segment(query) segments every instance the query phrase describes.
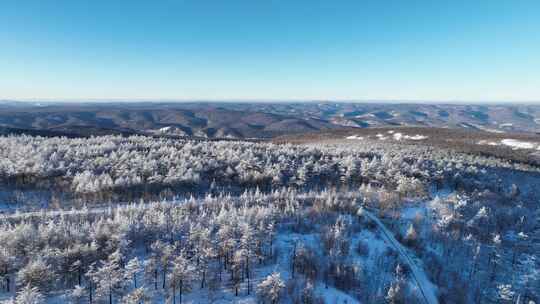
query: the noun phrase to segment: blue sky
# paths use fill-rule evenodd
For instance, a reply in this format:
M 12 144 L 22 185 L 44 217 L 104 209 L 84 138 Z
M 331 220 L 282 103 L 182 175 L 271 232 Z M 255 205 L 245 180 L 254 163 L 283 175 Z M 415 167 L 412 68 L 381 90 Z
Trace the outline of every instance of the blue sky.
M 466 101 L 540 101 L 540 0 L 476 0 L 472 1 L 358 0 L 333 1 L 277 0 L 166 0 L 162 1 L 2 0 L 0 6 L 0 99 L 170 99 L 187 100 L 194 99 L 229 100 L 340 99 L 355 100 L 380 99 Z

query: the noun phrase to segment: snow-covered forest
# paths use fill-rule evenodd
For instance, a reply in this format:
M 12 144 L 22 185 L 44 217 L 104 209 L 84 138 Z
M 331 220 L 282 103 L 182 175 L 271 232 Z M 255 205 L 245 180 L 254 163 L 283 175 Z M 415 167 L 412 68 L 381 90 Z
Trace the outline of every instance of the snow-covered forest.
M 296 145 L 231 141 L 200 141 L 134 136 L 130 137 L 110 136 L 86 138 L 44 138 L 24 136 L 0 137 L 0 257 L 0 297 L 7 302 L 24 303 L 162 303 L 540 303 L 540 193 L 536 188 L 540 183 L 539 167 L 501 159 L 417 145 L 375 141 L 339 140 Z

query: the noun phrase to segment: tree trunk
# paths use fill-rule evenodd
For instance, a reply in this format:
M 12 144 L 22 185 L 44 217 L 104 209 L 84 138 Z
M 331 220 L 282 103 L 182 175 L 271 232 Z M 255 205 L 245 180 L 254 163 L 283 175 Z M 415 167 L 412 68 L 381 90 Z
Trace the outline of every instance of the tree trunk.
M 166 270 L 164 267 L 163 272 L 163 281 L 162 288 L 165 289 L 166 285 Z
M 206 271 L 203 271 L 202 276 L 201 285 L 201 289 L 203 289 L 205 284 Z
M 249 256 L 246 256 L 246 269 L 247 285 L 247 294 L 250 295 L 250 277 L 249 260 Z
M 154 282 L 155 290 L 159 289 L 158 288 L 157 286 L 158 280 L 158 271 L 156 268 L 154 271 Z
M 176 284 L 173 283 L 173 290 L 172 294 L 173 298 L 173 304 L 176 304 Z
M 91 304 L 93 303 L 92 292 L 92 284 L 90 281 L 89 288 L 89 303 Z
M 179 300 L 180 304 L 182 303 L 182 296 L 183 282 L 184 281 L 180 280 L 179 296 Z
M 296 243 L 294 244 L 293 253 L 292 262 L 291 277 L 294 278 L 295 276 L 295 267 L 296 251 Z
M 270 252 L 269 253 L 271 259 L 273 256 L 273 239 L 274 238 L 270 237 L 270 249 L 269 247 Z

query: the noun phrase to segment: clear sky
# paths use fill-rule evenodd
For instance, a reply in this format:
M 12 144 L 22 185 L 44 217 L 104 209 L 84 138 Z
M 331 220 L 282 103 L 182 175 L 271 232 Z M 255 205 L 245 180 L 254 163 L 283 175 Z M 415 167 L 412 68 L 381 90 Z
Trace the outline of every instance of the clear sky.
M 58 99 L 271 99 L 380 99 L 490 101 L 540 101 L 540 0 L 372 0 L 327 0 L 166 0 L 162 1 L 82 0 L 0 0 L 0 99 L 26 99 L 35 98 Z

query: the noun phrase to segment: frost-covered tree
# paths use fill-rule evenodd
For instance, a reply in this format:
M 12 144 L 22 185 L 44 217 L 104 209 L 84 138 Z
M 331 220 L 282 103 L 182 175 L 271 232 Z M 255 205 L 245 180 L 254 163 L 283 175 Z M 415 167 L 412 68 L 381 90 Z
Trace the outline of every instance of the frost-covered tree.
M 395 304 L 400 303 L 404 303 L 405 299 L 405 286 L 406 286 L 402 267 L 399 263 L 395 269 L 395 278 L 389 287 L 387 291 L 385 299 L 390 303 Z
M 158 290 L 158 279 L 159 263 L 156 256 L 152 255 L 147 260 L 144 267 L 144 275 L 147 282 L 154 286 L 154 290 Z
M 76 285 L 70 292 L 68 296 L 68 297 L 71 302 L 72 303 L 77 304 L 81 304 L 85 302 L 85 300 L 83 300 L 87 297 L 87 293 L 85 289 L 85 288 L 79 285 Z
M 37 288 L 41 291 L 46 291 L 53 286 L 56 276 L 51 267 L 41 258 L 37 258 L 36 260 L 31 261 L 17 273 L 17 281 L 18 285 L 23 286 L 29 285 Z
M 173 259 L 175 249 L 173 245 L 159 241 L 154 242 L 151 247 L 153 252 L 156 257 L 161 269 L 162 273 L 162 287 L 165 288 L 167 283 L 166 282 L 167 275 Z
M 125 280 L 124 272 L 120 265 L 121 256 L 119 251 L 115 251 L 107 260 L 102 262 L 99 266 L 94 265 L 87 274 L 96 287 L 96 295 L 101 298 L 108 298 L 109 304 L 113 304 L 113 298 L 117 295 L 121 296 L 123 292 Z
M 498 300 L 502 303 L 512 303 L 515 293 L 512 289 L 512 286 L 508 284 L 502 284 L 498 286 L 497 285 L 498 296 Z
M 400 282 L 396 281 L 391 284 L 387 292 L 385 299 L 391 304 L 404 303 L 404 286 L 402 282 Z
M 261 283 L 257 285 L 257 293 L 262 301 L 271 303 L 273 304 L 278 303 L 279 300 L 285 287 L 285 284 L 281 278 L 280 273 L 274 272 L 265 278 Z
M 142 270 L 142 266 L 141 263 L 137 257 L 135 257 L 128 261 L 126 265 L 125 270 L 125 275 L 127 280 L 133 280 L 133 284 L 134 288 L 137 288 L 137 277 L 138 273 Z
M 151 299 L 146 290 L 142 287 L 134 289 L 132 291 L 127 294 L 121 299 L 121 303 L 124 304 L 142 304 L 151 303 Z
M 194 274 L 194 267 L 190 263 L 186 256 L 186 254 L 183 250 L 173 261 L 171 270 L 169 274 L 169 284 L 172 290 L 173 303 L 176 303 L 176 292 L 178 292 L 179 303 L 182 303 L 182 297 L 185 293 L 190 291 L 192 287 L 193 280 L 195 279 Z
M 416 230 L 411 222 L 405 234 L 405 236 L 404 238 L 406 242 L 409 246 L 414 246 L 412 245 L 416 244 L 418 237 Z
M 247 280 L 247 292 L 249 296 L 251 287 L 251 277 L 252 267 L 251 269 L 252 258 L 255 254 L 254 248 L 255 246 L 255 232 L 252 226 L 247 223 L 243 223 L 240 228 L 241 229 L 240 248 L 238 253 L 243 259 L 244 270 L 245 276 Z
M 39 291 L 36 287 L 32 287 L 29 285 L 27 285 L 21 289 L 17 294 L 17 295 L 15 299 L 15 304 L 40 304 L 45 303 L 45 299 L 44 297 Z
M 38 274 L 45 268 L 33 266 L 40 258 L 56 277 L 49 288 L 54 294 L 67 293 L 76 283 L 84 287 L 90 298 L 98 288 L 97 301 L 107 301 L 110 285 L 114 302 L 119 302 L 124 293 L 144 284 L 137 275 L 140 265 L 124 259 L 136 251 L 149 288 L 153 285 L 156 294 L 171 293 L 175 258 L 182 252 L 191 272 L 201 287 L 201 294 L 224 285 L 236 290 L 246 287 L 249 294 L 253 276 L 285 256 L 292 256 L 295 280 L 290 282 L 291 301 L 298 300 L 304 279 L 315 282 L 328 273 L 328 283 L 368 303 L 382 300 L 387 292 L 394 294 L 409 285 L 410 278 L 404 278 L 403 286 L 389 279 L 388 273 L 396 262 L 395 252 L 389 250 L 384 256 L 375 250 L 349 250 L 352 237 L 381 233 L 358 210 L 369 210 L 393 231 L 407 231 L 405 237 L 426 245 L 417 252 L 435 285 L 441 286 L 440 294 L 450 302 L 480 302 L 498 299 L 498 286 L 510 283 L 503 274 L 512 273 L 512 289 L 520 299 L 538 298 L 536 243 L 536 206 L 526 194 L 535 195 L 526 187 L 509 196 L 508 189 L 513 181 L 499 180 L 512 175 L 511 170 L 520 169 L 520 176 L 539 171 L 535 167 L 479 155 L 378 141 L 371 144 L 348 144 L 286 145 L 266 143 L 192 141 L 162 138 L 109 136 L 77 139 L 9 136 L 0 138 L 0 181 L 8 193 L 3 197 L 33 209 L 32 200 L 43 193 L 59 198 L 58 210 L 27 213 L 5 213 L 0 219 L 0 273 L 4 288 L 15 285 L 8 280 L 22 276 L 19 286 L 47 277 Z M 428 189 L 460 190 L 425 203 L 425 218 L 409 226 L 397 218 L 405 200 L 415 197 L 419 208 L 424 207 L 423 196 Z M 291 233 L 319 236 L 322 242 L 300 242 L 292 255 L 286 243 Z M 374 256 L 374 267 L 364 270 L 372 274 L 367 282 L 361 281 L 363 268 L 354 263 L 359 253 L 365 255 Z M 91 202 L 110 202 L 110 207 L 92 208 Z M 70 208 L 72 203 L 87 204 L 88 208 Z M 117 253 L 120 257 L 114 264 L 109 260 Z M 194 193 L 193 197 L 183 199 L 185 193 Z

